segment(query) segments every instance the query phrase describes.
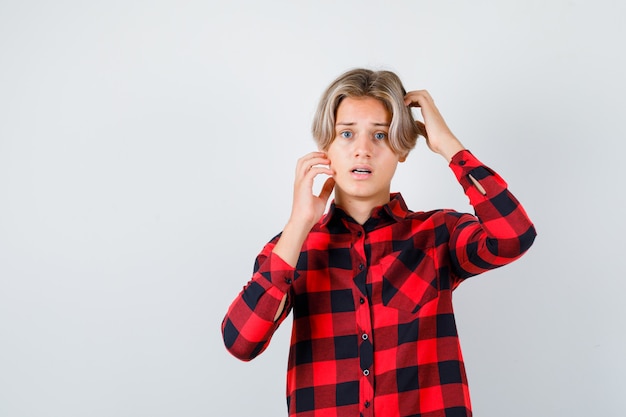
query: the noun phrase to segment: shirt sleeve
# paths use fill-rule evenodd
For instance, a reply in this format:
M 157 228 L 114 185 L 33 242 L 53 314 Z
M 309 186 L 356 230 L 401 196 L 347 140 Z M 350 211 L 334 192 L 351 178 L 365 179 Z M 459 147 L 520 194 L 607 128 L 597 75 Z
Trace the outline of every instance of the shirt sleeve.
M 521 204 L 510 192 L 506 182 L 495 172 L 481 163 L 470 151 L 464 150 L 457 153 L 450 162 L 450 167 L 459 181 L 475 210 L 475 216 L 464 214 L 457 217 L 450 231 L 449 247 L 453 266 L 456 270 L 457 276 L 462 279 L 505 265 L 519 258 L 530 248 L 536 236 L 535 228 Z
M 231 304 L 222 322 L 222 334 L 226 348 L 234 356 L 245 361 L 251 360 L 263 352 L 269 344 L 271 338 L 275 331 L 289 313 L 291 296 L 287 298 L 287 302 L 278 320 L 274 321 L 284 295 L 290 293 L 292 283 L 296 276 L 296 270 L 272 252 L 278 237 L 267 244 L 256 259 L 252 278 Z

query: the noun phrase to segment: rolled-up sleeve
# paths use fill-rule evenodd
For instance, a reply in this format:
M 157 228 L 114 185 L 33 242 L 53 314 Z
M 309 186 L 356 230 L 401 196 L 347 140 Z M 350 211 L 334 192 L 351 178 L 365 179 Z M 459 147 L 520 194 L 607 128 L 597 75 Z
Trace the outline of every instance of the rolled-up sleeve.
M 276 239 L 266 245 L 263 250 L 256 258 L 253 275 L 251 279 L 231 304 L 222 322 L 222 334 L 226 348 L 234 356 L 245 361 L 252 360 L 266 349 L 275 331 L 287 315 L 290 307 L 288 302 L 278 320 L 274 320 L 283 299 L 290 291 L 294 280 L 297 274 L 294 268 L 289 265 L 278 256 L 272 252 Z
M 475 216 L 465 214 L 457 217 L 450 227 L 450 251 L 453 265 L 457 269 L 456 273 L 461 279 L 505 265 L 519 258 L 530 248 L 536 236 L 536 229 L 521 204 L 509 190 L 506 182 L 494 171 L 480 162 L 470 151 L 464 150 L 456 154 L 450 162 L 450 167 L 461 185 L 475 211 Z

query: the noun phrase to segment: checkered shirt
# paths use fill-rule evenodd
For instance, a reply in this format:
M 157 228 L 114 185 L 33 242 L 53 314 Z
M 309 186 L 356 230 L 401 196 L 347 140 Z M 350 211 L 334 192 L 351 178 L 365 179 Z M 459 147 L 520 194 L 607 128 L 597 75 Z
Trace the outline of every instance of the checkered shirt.
M 293 268 L 272 252 L 279 235 L 268 243 L 257 257 L 252 278 L 231 305 L 222 323 L 225 346 L 237 359 L 252 360 L 267 347 L 273 333 L 289 313 L 294 313 L 287 377 L 287 404 L 290 417 L 467 417 L 472 415 L 468 386 L 452 305 L 452 291 L 466 278 L 509 263 L 520 257 L 531 245 L 536 235 L 534 227 L 523 209 L 500 176 L 477 160 L 469 151 L 461 151 L 453 157 L 450 166 L 474 208 L 476 216 L 449 210 L 414 212 L 408 210 L 400 194 L 392 194 L 390 203 L 374 210 L 370 219 L 362 226 L 334 204 L 309 234 L 302 248 L 297 266 Z M 286 307 L 277 321 L 273 321 L 284 294 L 288 295 Z M 478 181 L 486 193 L 482 194 L 470 180 L 469 175 Z

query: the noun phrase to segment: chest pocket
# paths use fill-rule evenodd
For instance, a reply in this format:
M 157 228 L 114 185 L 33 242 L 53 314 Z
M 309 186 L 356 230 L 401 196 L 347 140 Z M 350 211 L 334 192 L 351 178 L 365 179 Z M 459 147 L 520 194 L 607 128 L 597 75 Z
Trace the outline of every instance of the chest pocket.
M 374 304 L 379 303 L 385 306 L 415 314 L 424 305 L 438 296 L 438 278 L 434 260 L 434 247 L 423 250 L 414 248 L 395 252 L 382 258 L 378 264 L 371 266 L 369 271 L 371 275 L 369 279 L 372 284 L 372 300 Z

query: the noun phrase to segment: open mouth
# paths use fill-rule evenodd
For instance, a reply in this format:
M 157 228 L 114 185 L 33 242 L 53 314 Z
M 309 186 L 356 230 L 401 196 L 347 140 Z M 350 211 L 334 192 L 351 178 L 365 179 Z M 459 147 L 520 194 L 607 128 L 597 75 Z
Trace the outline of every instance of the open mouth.
M 352 170 L 353 173 L 360 174 L 371 174 L 371 171 L 367 169 L 361 168 L 356 168 Z

